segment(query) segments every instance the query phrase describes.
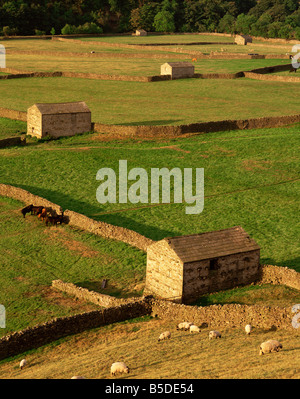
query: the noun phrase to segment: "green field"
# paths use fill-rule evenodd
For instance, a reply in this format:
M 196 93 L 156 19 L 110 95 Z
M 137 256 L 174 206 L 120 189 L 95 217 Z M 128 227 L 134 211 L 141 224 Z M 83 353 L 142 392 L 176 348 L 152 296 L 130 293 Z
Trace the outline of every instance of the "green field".
M 94 219 L 131 229 L 153 240 L 159 240 L 169 236 L 200 233 L 241 225 L 261 247 L 261 263 L 288 267 L 300 272 L 299 239 L 299 124 L 278 128 L 226 131 L 171 139 L 135 138 L 113 139 L 104 133 L 88 133 L 50 141 L 27 137 L 27 145 L 0 149 L 0 182 L 20 187 L 70 210 L 78 212 Z M 117 297 L 141 296 L 145 285 L 146 253 L 121 242 L 105 239 L 68 226 L 47 227 L 34 216 L 21 217 L 20 209 L 25 205 L 17 200 L 0 197 L 0 287 L 0 303 L 5 305 L 7 313 L 7 329 L 0 329 L 0 336 L 59 317 L 94 309 L 95 305 L 75 300 L 62 293 L 51 291 L 51 280 L 59 279 Z M 122 347 L 133 369 L 133 378 L 299 378 L 299 369 L 296 364 L 298 332 L 277 331 L 276 336 L 284 341 L 284 350 L 275 356 L 258 357 L 259 343 L 271 333 L 260 328 L 244 350 L 245 337 L 238 328 L 224 329 L 225 339 L 211 344 L 202 336 L 182 336 L 174 330 L 174 341 L 164 342 L 157 351 L 157 335 L 163 329 L 174 328 L 171 322 L 148 318 L 129 323 L 119 323 L 63 340 L 30 353 L 31 367 L 24 371 L 23 378 L 62 378 L 69 378 L 76 373 L 92 378 L 108 378 L 111 361 L 122 355 Z M 0 107 L 24 111 L 34 103 L 85 101 L 92 111 L 92 121 L 107 124 L 132 125 L 179 125 L 199 122 L 299 114 L 299 96 L 296 83 L 259 81 L 247 79 L 219 80 L 186 79 L 148 83 L 68 78 L 28 78 L 11 80 L 0 80 Z M 119 160 L 128 160 L 128 172 L 135 167 L 144 168 L 150 177 L 151 168 L 204 168 L 204 210 L 200 214 L 186 215 L 186 202 L 174 204 L 172 194 L 170 204 L 151 204 L 149 183 L 149 203 L 97 203 L 96 191 L 100 184 L 96 179 L 97 170 L 104 167 L 112 168 L 118 174 Z M 167 60 L 159 55 L 168 54 L 168 60 L 176 60 L 176 54 L 163 50 L 138 50 L 42 40 L 8 40 L 3 44 L 10 50 L 37 50 L 87 52 L 93 49 L 98 52 L 120 54 L 119 58 L 105 56 L 101 58 L 7 54 L 7 67 L 33 71 L 53 71 L 57 70 L 105 74 L 150 76 L 160 74 L 160 65 Z M 300 301 L 299 292 L 283 286 L 251 285 L 200 297 L 197 306 L 230 303 L 259 304 L 288 307 Z M 195 73 L 234 72 L 285 63 L 289 60 L 199 60 L 195 64 Z M 104 37 L 92 39 L 108 43 L 220 41 L 233 41 L 231 37 L 192 35 L 154 35 L 145 38 L 127 37 Z M 26 133 L 26 123 L 0 118 L 0 139 Z M 5 360 L 0 366 L 0 378 L 16 378 L 20 375 L 17 365 Z M 248 52 L 255 47 L 224 45 L 223 49 Z M 124 58 L 136 51 L 159 58 Z M 258 52 L 279 52 L 280 48 L 266 44 Z M 139 361 L 136 355 L 136 347 L 146 347 Z M 108 286 L 104 291 L 100 288 L 103 278 L 108 278 Z M 99 357 L 104 361 L 100 369 L 87 361 L 99 362 Z M 189 51 L 199 46 L 183 46 L 183 51 Z M 93 356 L 88 348 L 95 348 L 97 340 L 97 352 Z M 81 348 L 71 349 L 76 341 Z M 76 371 L 71 368 L 77 360 L 78 364 Z M 221 51 L 222 45 L 211 45 Z M 191 62 L 191 55 L 186 54 L 186 60 Z
M 220 79 L 184 79 L 169 81 L 149 83 L 114 81 L 68 78 L 25 78 L 23 79 L 5 80 L 1 81 L 1 90 L 0 107 L 4 107 L 24 111 L 35 103 L 44 102 L 48 103 L 57 102 L 85 101 L 91 110 L 93 122 L 108 124 L 149 125 L 176 125 L 215 120 L 256 118 L 256 117 L 290 115 L 299 113 L 298 90 L 291 90 L 291 84 L 283 82 L 263 82 L 247 79 L 224 80 Z M 284 97 L 285 107 L 281 106 Z

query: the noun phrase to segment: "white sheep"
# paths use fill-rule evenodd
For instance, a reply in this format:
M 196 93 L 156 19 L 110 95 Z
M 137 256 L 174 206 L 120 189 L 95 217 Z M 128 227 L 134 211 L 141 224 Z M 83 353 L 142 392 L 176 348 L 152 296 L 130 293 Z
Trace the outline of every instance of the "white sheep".
M 81 376 L 75 376 L 71 377 L 71 379 L 87 379 L 85 377 Z
M 190 328 L 190 333 L 197 332 L 199 333 L 201 331 L 199 327 L 195 325 L 191 325 Z
M 262 355 L 266 353 L 277 352 L 280 350 L 278 349 L 282 349 L 282 344 L 277 340 L 270 340 L 263 342 L 260 346 L 260 350 L 259 354 Z
M 111 369 L 111 375 L 113 376 L 117 373 L 129 373 L 129 369 L 125 363 L 123 362 L 116 362 L 112 364 Z
M 209 332 L 209 339 L 217 338 L 221 338 L 221 333 L 219 331 L 213 330 Z
M 27 363 L 26 359 L 22 359 L 20 363 L 20 369 L 22 370 L 25 366 Z
M 251 335 L 250 334 L 252 330 L 252 326 L 249 324 L 248 323 L 245 327 L 245 331 L 247 335 Z
M 171 335 L 172 334 L 168 331 L 164 331 L 166 332 L 161 333 L 159 337 L 158 342 L 159 342 L 166 339 L 170 339 Z
M 193 325 L 193 323 L 189 322 L 181 322 L 183 323 L 179 323 L 177 326 L 177 330 L 185 330 L 185 331 L 189 330 L 191 325 Z

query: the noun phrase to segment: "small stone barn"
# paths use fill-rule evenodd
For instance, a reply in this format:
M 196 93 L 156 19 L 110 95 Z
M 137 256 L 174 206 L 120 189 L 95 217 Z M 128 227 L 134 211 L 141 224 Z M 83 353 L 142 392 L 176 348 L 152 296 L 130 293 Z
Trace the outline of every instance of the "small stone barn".
M 186 78 L 192 78 L 194 75 L 194 65 L 188 62 L 168 62 L 161 65 L 161 75 L 171 75 L 171 79 Z
M 147 261 L 145 295 L 151 294 L 159 298 L 167 299 L 181 303 L 190 303 L 207 293 L 230 289 L 239 285 L 247 285 L 258 279 L 260 267 L 260 248 L 254 240 L 239 226 L 227 229 L 199 234 L 166 238 L 149 246 L 147 250 Z
M 236 35 L 235 38 L 235 43 L 239 45 L 247 45 L 247 43 L 252 43 L 252 38 L 250 36 L 246 35 Z
M 135 36 L 147 36 L 147 32 L 145 30 L 141 29 L 137 29 L 135 34 L 137 35 Z
M 91 131 L 91 112 L 85 102 L 72 102 L 68 103 L 37 103 L 27 109 L 27 134 L 33 136 L 40 138 L 46 136 L 56 137 L 67 136 L 71 136 L 80 133 Z

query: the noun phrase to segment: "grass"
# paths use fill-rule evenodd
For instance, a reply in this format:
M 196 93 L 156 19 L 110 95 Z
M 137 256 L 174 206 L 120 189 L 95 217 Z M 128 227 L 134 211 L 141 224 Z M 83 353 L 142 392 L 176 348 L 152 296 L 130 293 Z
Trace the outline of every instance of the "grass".
M 26 122 L 12 120 L 7 118 L 0 118 L 0 139 L 2 139 L 10 137 L 17 136 L 23 133 L 26 133 L 27 129 L 27 125 Z
M 0 286 L 6 288 L 0 291 L 0 303 L 5 305 L 7 317 L 6 329 L 0 329 L 0 336 L 18 330 L 44 322 L 56 317 L 69 315 L 99 308 L 95 305 L 87 304 L 83 301 L 79 300 L 74 301 L 62 293 L 54 291 L 50 288 L 52 280 L 59 279 L 95 290 L 101 291 L 98 287 L 104 278 L 108 279 L 108 289 L 102 289 L 102 293 L 124 297 L 136 295 L 141 295 L 141 284 L 145 276 L 145 253 L 122 243 L 111 240 L 106 240 L 88 233 L 83 233 L 68 226 L 60 226 L 56 228 L 48 228 L 35 217 L 27 215 L 24 220 L 19 210 L 25 205 L 15 200 L 0 197 L 1 226 L 0 231 Z
M 214 120 L 235 119 L 242 119 L 269 116 L 299 114 L 298 95 L 297 90 L 291 90 L 291 85 L 283 82 L 263 82 L 247 79 L 221 80 L 184 79 L 164 82 L 146 83 L 114 81 L 108 81 L 68 78 L 28 78 L 3 81 L 0 82 L 2 95 L 0 99 L 0 106 L 24 111 L 33 104 L 39 102 L 58 102 L 85 101 L 92 111 L 92 121 L 109 124 L 149 125 L 175 125 Z M 282 98 L 285 98 L 285 107 L 282 107 Z
M 27 148 L 1 149 L 0 169 L 3 183 L 16 185 L 59 204 L 65 209 L 70 209 L 84 214 L 90 217 L 116 225 L 129 228 L 155 240 L 169 236 L 198 233 L 241 225 L 260 244 L 262 262 L 291 267 L 300 271 L 299 255 L 297 243 L 297 215 L 299 191 L 299 166 L 297 150 L 299 139 L 299 125 L 291 127 L 213 133 L 183 139 L 141 142 L 132 140 L 105 142 L 95 140 L 106 136 L 92 134 L 57 140 L 38 144 L 35 140 Z M 100 183 L 96 181 L 96 172 L 103 167 L 111 167 L 118 175 L 119 162 L 122 158 L 128 160 L 128 171 L 134 167 L 144 167 L 149 174 L 152 167 L 204 168 L 205 179 L 205 199 L 203 212 L 195 215 L 186 215 L 185 210 L 186 204 L 166 204 L 98 204 L 96 197 L 96 190 Z M 35 176 L 30 172 L 35 169 Z
M 52 56 L 50 59 L 35 55 L 31 55 L 25 54 L 21 56 L 18 54 L 9 54 L 7 58 L 8 67 L 28 71 L 58 71 L 77 72 L 116 75 L 130 75 L 145 76 L 160 75 L 160 66 L 166 62 L 177 62 L 176 55 L 170 55 L 169 59 L 156 57 L 155 59 L 139 58 L 111 58 L 108 56 L 97 58 L 76 57 L 76 61 L 71 57 Z M 218 60 L 210 59 L 204 60 L 198 59 L 197 62 L 193 62 L 195 69 L 195 73 L 232 73 L 281 64 L 287 64 L 290 60 L 258 59 L 236 60 Z M 187 55 L 184 61 L 191 62 L 191 56 Z
M 29 353 L 25 356 L 29 364 L 20 373 L 19 362 L 25 355 L 19 356 L 0 362 L 0 379 L 69 379 L 75 375 L 81 375 L 89 379 L 120 379 L 125 380 L 146 379 L 296 379 L 300 378 L 299 359 L 299 331 L 293 329 L 272 331 L 256 328 L 250 337 L 246 337 L 243 328 L 221 328 L 222 338 L 218 340 L 208 340 L 209 329 L 205 328 L 198 334 L 192 334 L 188 332 L 176 331 L 175 322 L 147 318 L 134 322 L 119 323 L 93 330 L 67 338 Z M 279 352 L 259 356 L 259 347 L 262 342 L 270 338 L 279 339 L 284 348 Z M 125 374 L 114 377 L 110 377 L 110 365 L 116 361 L 125 361 L 131 370 L 129 374 Z M 170 330 L 172 335 L 170 340 L 157 342 L 160 332 Z

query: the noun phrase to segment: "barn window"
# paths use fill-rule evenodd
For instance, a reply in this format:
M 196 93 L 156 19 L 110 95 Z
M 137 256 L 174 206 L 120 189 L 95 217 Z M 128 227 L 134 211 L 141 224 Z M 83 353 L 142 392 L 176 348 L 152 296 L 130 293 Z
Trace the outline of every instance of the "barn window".
M 209 270 L 211 271 L 213 270 L 217 270 L 218 268 L 218 263 L 217 259 L 214 259 L 210 260 L 209 266 Z

